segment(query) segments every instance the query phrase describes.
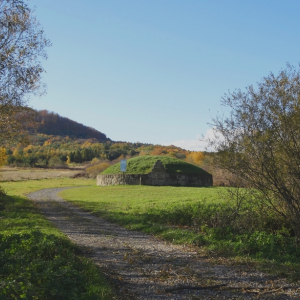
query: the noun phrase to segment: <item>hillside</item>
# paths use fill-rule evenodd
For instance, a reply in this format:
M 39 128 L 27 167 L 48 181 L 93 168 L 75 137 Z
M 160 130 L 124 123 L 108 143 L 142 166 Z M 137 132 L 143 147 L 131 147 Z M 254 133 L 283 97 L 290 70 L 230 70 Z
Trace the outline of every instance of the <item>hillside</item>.
M 82 139 L 97 139 L 98 142 L 104 142 L 111 141 L 104 133 L 100 132 L 95 129 L 76 122 L 65 117 L 63 117 L 56 113 L 45 110 L 41 110 L 36 112 L 34 119 L 36 128 L 29 126 L 29 130 L 32 135 L 36 132 L 42 134 L 60 136 L 67 136 L 71 138 Z
M 161 160 L 163 164 L 167 171 L 172 172 L 196 173 L 207 173 L 204 170 L 194 165 L 188 163 L 184 161 L 168 156 L 162 156 L 153 155 L 149 156 L 141 156 L 133 158 L 127 160 L 127 169 L 126 174 L 146 174 L 151 172 L 152 168 L 157 160 Z M 100 174 L 115 174 L 120 173 L 120 163 L 117 163 L 108 168 Z
M 177 158 L 182 160 L 187 159 L 191 152 L 175 146 L 164 146 L 141 143 L 117 142 L 111 140 L 103 133 L 52 112 L 46 110 L 40 111 L 31 110 L 24 119 L 23 127 L 29 134 L 20 134 L 20 139 L 11 141 L 11 144 L 5 145 L 7 157 L 7 164 L 14 166 L 42 166 L 65 165 L 72 163 L 79 163 L 90 162 L 95 158 L 101 161 L 110 161 L 123 158 L 130 158 L 138 155 L 141 156 L 151 155 L 156 156 L 167 156 Z

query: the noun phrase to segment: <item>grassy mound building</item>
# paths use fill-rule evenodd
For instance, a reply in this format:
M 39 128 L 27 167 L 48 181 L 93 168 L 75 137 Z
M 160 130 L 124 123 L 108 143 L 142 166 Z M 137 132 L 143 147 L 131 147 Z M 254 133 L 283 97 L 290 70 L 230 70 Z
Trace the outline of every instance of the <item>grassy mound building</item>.
M 141 156 L 127 160 L 127 168 L 126 172 L 120 172 L 120 162 L 110 167 L 97 176 L 97 185 L 103 186 L 114 185 L 139 185 L 178 186 L 212 186 L 213 182 L 212 175 L 198 167 L 178 159 L 166 156 Z
M 160 160 L 165 168 L 167 172 L 186 173 L 197 173 L 202 174 L 207 172 L 200 168 L 196 166 L 175 158 L 167 156 L 154 156 L 148 155 L 150 156 L 141 156 L 133 158 L 127 160 L 127 169 L 126 174 L 147 174 L 151 172 L 154 165 L 156 161 Z M 118 174 L 122 173 L 120 170 L 120 163 L 118 163 L 108 168 L 100 174 Z

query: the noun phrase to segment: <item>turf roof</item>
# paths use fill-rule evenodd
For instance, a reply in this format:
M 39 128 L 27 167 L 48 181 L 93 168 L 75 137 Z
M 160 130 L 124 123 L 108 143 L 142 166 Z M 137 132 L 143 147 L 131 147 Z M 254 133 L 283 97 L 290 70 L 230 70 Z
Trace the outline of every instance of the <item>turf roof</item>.
M 126 174 L 145 174 L 150 173 L 154 165 L 157 160 L 161 160 L 165 168 L 168 172 L 185 173 L 197 173 L 203 174 L 207 172 L 196 166 L 175 158 L 168 156 L 156 156 L 141 156 L 133 158 L 127 160 L 127 169 Z M 100 174 L 117 174 L 122 173 L 120 170 L 120 163 L 111 166 Z

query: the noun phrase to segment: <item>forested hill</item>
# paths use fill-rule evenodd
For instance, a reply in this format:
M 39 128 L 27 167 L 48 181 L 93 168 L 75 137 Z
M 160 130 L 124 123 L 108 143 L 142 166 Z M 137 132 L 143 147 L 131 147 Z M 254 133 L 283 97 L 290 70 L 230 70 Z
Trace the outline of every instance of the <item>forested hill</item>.
M 49 135 L 64 136 L 69 136 L 70 138 L 85 139 L 89 139 L 94 138 L 101 142 L 111 141 L 105 134 L 98 131 L 92 128 L 76 122 L 65 117 L 63 117 L 53 112 L 50 112 L 46 110 L 42 110 L 37 112 L 35 116 L 36 126 L 36 132 L 45 134 Z M 33 130 L 31 127 L 30 131 L 33 132 Z

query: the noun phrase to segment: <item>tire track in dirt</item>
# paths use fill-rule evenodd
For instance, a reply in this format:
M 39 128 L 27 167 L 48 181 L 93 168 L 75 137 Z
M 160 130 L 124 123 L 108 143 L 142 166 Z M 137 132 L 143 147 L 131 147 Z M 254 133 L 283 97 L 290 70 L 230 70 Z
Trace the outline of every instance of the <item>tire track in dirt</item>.
M 250 270 L 244 266 L 236 267 L 231 267 L 219 265 L 212 265 L 204 259 L 193 249 L 187 247 L 169 244 L 154 237 L 140 232 L 131 231 L 89 213 L 62 199 L 56 194 L 68 188 L 54 188 L 42 190 L 28 194 L 27 197 L 35 202 L 46 217 L 75 243 L 84 249 L 84 253 L 100 266 L 108 278 L 115 286 L 120 297 L 124 299 L 177 299 L 286 299 L 300 299 L 300 295 L 295 288 L 279 289 L 273 292 L 263 293 L 271 290 L 275 286 L 283 286 L 287 284 L 284 280 L 273 276 L 269 276 L 258 271 Z M 185 289 L 172 292 L 165 292 L 165 289 L 180 286 L 207 286 L 223 284 L 240 288 L 236 290 L 230 290 L 225 287 L 216 289 L 196 290 Z M 252 287 L 252 290 L 244 290 L 240 287 Z

